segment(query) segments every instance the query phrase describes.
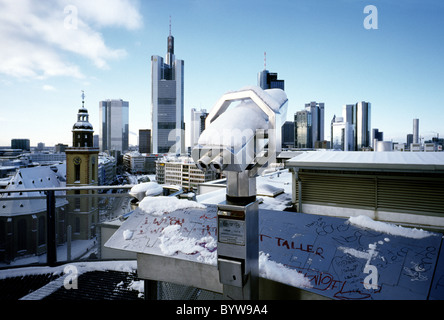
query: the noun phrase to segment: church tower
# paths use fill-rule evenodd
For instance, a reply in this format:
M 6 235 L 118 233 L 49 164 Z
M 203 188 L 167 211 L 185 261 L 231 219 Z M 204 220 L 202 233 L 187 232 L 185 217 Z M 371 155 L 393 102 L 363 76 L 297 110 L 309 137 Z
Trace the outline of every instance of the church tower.
M 98 185 L 98 157 L 99 149 L 93 147 L 93 127 L 89 122 L 89 116 L 88 111 L 84 105 L 84 100 L 85 96 L 82 90 L 82 107 L 78 110 L 77 121 L 73 126 L 72 132 L 73 136 L 72 147 L 66 148 L 66 187 L 85 187 Z M 67 225 L 71 225 L 72 231 L 72 239 L 89 239 L 95 234 L 93 226 L 97 221 L 98 215 L 98 204 L 97 197 L 94 196 L 97 192 L 93 190 L 74 190 L 66 193 L 74 196 L 69 200 Z

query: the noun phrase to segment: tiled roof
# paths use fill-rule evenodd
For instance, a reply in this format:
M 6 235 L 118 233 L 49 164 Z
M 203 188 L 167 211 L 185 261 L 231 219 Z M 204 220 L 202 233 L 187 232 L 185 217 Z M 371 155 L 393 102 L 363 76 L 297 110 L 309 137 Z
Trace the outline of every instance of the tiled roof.
M 77 289 L 66 289 L 64 285 L 65 277 L 62 273 L 58 275 L 53 273 L 20 276 L 2 279 L 0 281 L 0 300 L 137 300 L 143 299 L 143 293 L 137 290 L 132 289 L 131 284 L 140 281 L 134 272 L 113 271 L 109 270 L 105 271 L 92 271 L 84 273 L 78 276 L 77 283 Z

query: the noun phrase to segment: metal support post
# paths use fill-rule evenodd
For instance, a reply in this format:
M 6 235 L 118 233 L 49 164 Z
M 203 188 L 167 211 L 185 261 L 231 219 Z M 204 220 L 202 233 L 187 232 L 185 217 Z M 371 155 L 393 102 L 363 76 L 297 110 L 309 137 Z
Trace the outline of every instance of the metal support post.
M 158 282 L 154 280 L 150 280 L 146 279 L 145 281 L 144 279 L 144 288 L 145 296 L 144 294 L 145 300 L 158 300 L 158 289 L 157 291 Z
M 56 221 L 55 198 L 55 194 L 54 190 L 49 190 L 51 191 L 46 191 L 47 219 L 47 264 L 50 266 L 55 266 L 57 261 L 57 257 L 56 250 L 57 250 L 56 243 Z
M 258 242 L 258 200 L 245 205 L 237 205 L 230 202 L 218 205 L 218 261 L 219 279 L 223 286 L 223 290 L 224 294 L 227 298 L 239 300 L 257 300 L 259 297 L 259 270 L 258 253 L 259 249 Z

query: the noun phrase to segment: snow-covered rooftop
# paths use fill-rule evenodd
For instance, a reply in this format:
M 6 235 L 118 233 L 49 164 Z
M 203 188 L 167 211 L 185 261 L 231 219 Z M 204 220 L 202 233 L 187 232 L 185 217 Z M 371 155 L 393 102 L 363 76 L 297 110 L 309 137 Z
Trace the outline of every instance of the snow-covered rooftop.
M 347 169 L 382 170 L 403 170 L 407 171 L 411 170 L 444 171 L 444 152 L 395 152 L 391 151 L 385 152 L 377 152 L 331 151 L 307 151 L 292 158 L 286 162 L 286 167 L 309 168 L 309 167 Z
M 40 167 L 23 168 L 18 170 L 5 189 L 5 191 L 32 189 L 38 189 L 64 187 L 64 183 L 59 180 L 58 176 L 50 167 L 44 166 L 38 166 Z M 45 195 L 40 192 L 21 192 L 19 193 L 5 193 L 0 196 L 0 216 L 14 216 L 30 214 L 46 211 L 46 199 L 21 199 L 27 197 L 42 197 Z M 62 199 L 56 199 L 56 207 L 66 204 L 66 200 Z M 3 200 L 8 198 L 14 198 L 14 200 Z M 56 192 L 57 196 L 61 192 Z

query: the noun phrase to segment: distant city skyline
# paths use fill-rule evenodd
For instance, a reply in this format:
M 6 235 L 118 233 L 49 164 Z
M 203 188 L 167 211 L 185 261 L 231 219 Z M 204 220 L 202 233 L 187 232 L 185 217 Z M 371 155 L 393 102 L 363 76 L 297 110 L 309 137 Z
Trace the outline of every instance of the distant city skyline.
M 0 146 L 9 146 L 12 139 L 29 139 L 32 147 L 42 142 L 49 146 L 61 143 L 71 145 L 72 120 L 81 105 L 81 89 L 86 91 L 85 107 L 89 110 L 90 120 L 95 129 L 100 127 L 98 102 L 111 97 L 121 97 L 132 103 L 129 112 L 130 144 L 137 144 L 138 129 L 151 129 L 151 56 L 165 51 L 165 41 L 169 33 L 169 16 L 181 60 L 186 61 L 184 96 L 184 120 L 188 130 L 192 108 L 210 110 L 225 92 L 257 84 L 257 74 L 263 70 L 263 54 L 267 51 L 267 69 L 285 79 L 285 90 L 289 100 L 287 120 L 291 120 L 307 101 L 321 101 L 325 103 L 325 139 L 330 140 L 330 122 L 335 114 L 339 118 L 344 104 L 368 101 L 372 104 L 371 126 L 384 132 L 384 140 L 406 142 L 407 134 L 413 134 L 412 119 L 420 119 L 419 139 L 423 141 L 444 134 L 444 124 L 442 120 L 444 43 L 440 40 L 444 31 L 444 2 L 430 0 L 386 1 L 301 1 L 186 1 L 168 0 L 164 1 L 80 0 L 56 0 L 47 2 L 0 0 L 0 34 L 3 44 L 0 54 L 0 92 L 3 102 L 0 115 Z M 186 147 L 190 142 L 190 131 L 186 130 Z M 370 3 L 376 11 L 364 10 Z

